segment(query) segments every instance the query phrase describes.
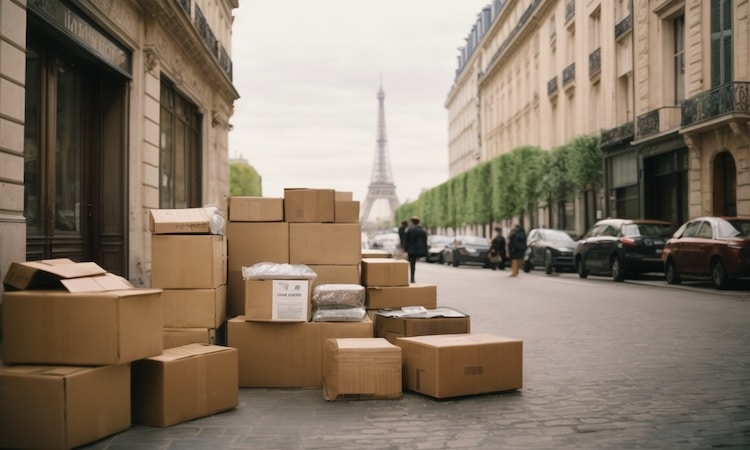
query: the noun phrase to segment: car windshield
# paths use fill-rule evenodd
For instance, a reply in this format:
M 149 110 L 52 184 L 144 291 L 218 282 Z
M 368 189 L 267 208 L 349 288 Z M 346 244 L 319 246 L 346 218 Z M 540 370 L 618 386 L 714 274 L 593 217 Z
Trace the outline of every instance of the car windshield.
M 672 236 L 674 230 L 672 226 L 668 224 L 650 223 L 642 223 L 638 224 L 631 224 L 623 225 L 622 230 L 622 235 L 627 236 L 639 236 L 662 237 L 666 238 Z
M 717 235 L 721 238 L 736 237 L 750 237 L 750 220 L 738 220 L 736 219 L 727 221 L 723 220 L 718 221 Z
M 460 241 L 463 245 L 470 246 L 487 246 L 488 244 L 487 239 L 482 237 L 474 236 L 464 236 L 462 237 L 457 237 L 456 240 Z
M 550 241 L 574 241 L 568 234 L 563 231 L 559 230 L 545 230 L 543 233 L 544 239 Z

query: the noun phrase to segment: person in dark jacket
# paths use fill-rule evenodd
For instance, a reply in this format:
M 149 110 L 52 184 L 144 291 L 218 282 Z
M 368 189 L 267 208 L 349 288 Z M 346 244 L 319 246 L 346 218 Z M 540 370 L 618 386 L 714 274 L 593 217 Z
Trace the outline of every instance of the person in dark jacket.
M 399 240 L 400 253 L 404 254 L 406 253 L 405 248 L 405 241 L 406 231 L 408 227 L 408 222 L 404 220 L 403 222 L 402 220 L 400 227 L 398 228 Z M 399 255 L 399 258 L 401 258 L 401 255 Z
M 491 241 L 490 257 L 491 255 L 491 266 L 493 270 L 499 269 L 504 271 L 506 259 L 506 241 L 502 233 L 502 227 L 495 227 L 496 236 Z
M 520 265 L 526 251 L 526 236 L 524 231 L 520 224 L 516 224 L 509 237 L 508 248 L 511 261 L 511 267 L 512 271 L 510 275 L 512 277 L 518 276 Z
M 419 225 L 420 219 L 416 216 L 412 216 L 411 221 L 412 225 L 407 228 L 405 236 L 405 250 L 408 256 L 410 267 L 410 279 L 411 283 L 415 283 L 415 271 L 417 259 L 427 255 L 428 248 L 427 239 L 427 234 L 423 227 Z

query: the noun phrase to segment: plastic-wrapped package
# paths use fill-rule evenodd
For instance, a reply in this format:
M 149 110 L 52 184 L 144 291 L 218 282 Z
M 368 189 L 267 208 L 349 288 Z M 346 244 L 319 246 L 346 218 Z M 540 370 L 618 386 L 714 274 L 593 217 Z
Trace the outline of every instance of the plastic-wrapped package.
M 209 228 L 211 234 L 220 235 L 225 235 L 226 224 L 226 220 L 219 209 L 216 206 L 208 205 L 204 207 L 209 217 Z
M 366 310 L 364 306 L 358 307 L 341 307 L 337 308 L 328 306 L 330 307 L 314 307 L 313 311 L 312 320 L 314 322 L 358 322 L 363 320 L 366 315 Z
M 364 286 L 356 284 L 320 284 L 313 289 L 312 298 L 312 302 L 313 306 L 324 307 L 364 307 L 365 303 L 365 290 Z
M 315 280 L 318 276 L 309 266 L 302 264 L 274 263 L 265 262 L 261 262 L 248 267 L 243 265 L 242 270 L 243 279 L 247 280 L 290 279 L 298 280 L 300 279 Z

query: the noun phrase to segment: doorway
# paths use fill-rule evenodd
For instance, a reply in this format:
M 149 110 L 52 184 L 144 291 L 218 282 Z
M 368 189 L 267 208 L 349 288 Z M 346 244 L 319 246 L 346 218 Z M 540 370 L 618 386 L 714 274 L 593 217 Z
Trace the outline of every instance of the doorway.
M 735 216 L 737 213 L 737 203 L 736 199 L 737 185 L 736 165 L 733 157 L 729 151 L 724 151 L 716 155 L 713 166 L 713 214 L 719 216 Z

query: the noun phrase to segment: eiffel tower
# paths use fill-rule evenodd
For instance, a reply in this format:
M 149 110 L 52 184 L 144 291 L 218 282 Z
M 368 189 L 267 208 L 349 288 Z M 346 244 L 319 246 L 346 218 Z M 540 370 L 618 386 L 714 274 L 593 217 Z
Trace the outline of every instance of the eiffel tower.
M 363 226 L 367 223 L 374 204 L 378 200 L 387 200 L 390 208 L 390 217 L 392 217 L 396 210 L 400 205 L 396 192 L 396 187 L 393 181 L 390 163 L 387 150 L 387 142 L 385 124 L 384 99 L 385 95 L 381 83 L 377 96 L 379 105 L 378 112 L 377 142 L 371 179 L 365 199 L 362 206 L 362 213 L 360 218 L 360 222 Z

